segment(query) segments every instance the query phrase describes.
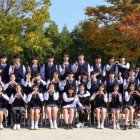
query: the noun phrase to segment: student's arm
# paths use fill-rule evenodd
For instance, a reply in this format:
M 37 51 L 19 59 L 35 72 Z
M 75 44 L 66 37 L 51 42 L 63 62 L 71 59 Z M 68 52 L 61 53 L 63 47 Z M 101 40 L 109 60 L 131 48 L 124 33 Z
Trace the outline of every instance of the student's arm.
M 57 92 L 56 91 L 53 95 L 53 99 L 56 100 L 60 99 L 59 98 L 59 93 Z
M 63 98 L 65 102 L 69 102 L 74 100 L 74 98 L 73 97 L 69 98 L 67 96 L 65 92 L 63 94 Z
M 2 96 L 5 100 L 9 101 L 9 96 L 8 98 L 7 94 L 2 94 Z
M 9 100 L 9 104 L 12 104 L 14 102 L 15 98 L 13 95 L 14 94 L 12 94 Z
M 43 96 L 42 92 L 41 94 L 40 92 L 38 95 L 40 99 L 40 101 L 44 102 L 42 101 L 44 101 Z
M 89 97 L 90 96 L 90 92 L 86 91 L 86 94 L 83 95 L 83 97 Z
M 96 93 L 94 93 L 90 98 L 91 101 L 95 99 L 96 95 Z

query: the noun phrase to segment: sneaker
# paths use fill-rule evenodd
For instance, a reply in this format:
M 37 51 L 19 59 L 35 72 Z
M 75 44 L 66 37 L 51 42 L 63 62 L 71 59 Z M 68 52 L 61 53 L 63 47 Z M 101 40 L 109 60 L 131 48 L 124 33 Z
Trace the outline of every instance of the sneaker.
M 83 121 L 82 125 L 82 129 L 85 125 L 85 124 Z
M 124 130 L 127 130 L 128 129 L 128 125 L 125 125 L 124 128 Z
M 133 125 L 131 124 L 130 123 L 129 129 L 133 129 Z
M 100 128 L 103 129 L 104 129 L 104 125 L 101 125 Z
M 16 130 L 17 129 L 17 125 L 15 124 L 14 123 L 13 130 Z
M 73 129 L 72 124 L 69 124 L 69 129 Z
M 2 124 L 0 126 L 1 131 L 2 130 L 4 129 L 4 128 Z
M 116 125 L 113 125 L 113 129 L 115 130 L 116 129 Z
M 57 129 L 58 127 L 57 128 L 57 123 L 54 123 L 54 128 Z
M 118 123 L 116 126 L 116 129 L 120 130 L 120 127 Z
M 76 127 L 79 128 L 83 126 L 83 124 L 81 122 L 77 124 Z
M 50 123 L 50 128 L 53 129 L 54 128 L 53 123 Z
M 19 130 L 21 128 L 19 123 L 18 125 L 17 123 L 17 129 Z
M 30 129 L 32 130 L 35 129 L 34 125 L 32 125 Z

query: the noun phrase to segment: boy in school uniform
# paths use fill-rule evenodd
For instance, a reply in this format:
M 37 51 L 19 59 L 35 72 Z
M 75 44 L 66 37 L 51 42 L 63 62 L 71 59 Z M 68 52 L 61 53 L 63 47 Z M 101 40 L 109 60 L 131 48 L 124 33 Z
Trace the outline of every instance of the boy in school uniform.
M 21 83 L 21 80 L 25 78 L 26 70 L 25 66 L 22 64 L 21 65 L 20 58 L 19 54 L 17 54 L 13 56 L 13 65 L 10 66 L 9 70 L 9 74 L 10 76 L 13 72 L 14 73 L 16 77 L 16 81 L 17 83 Z

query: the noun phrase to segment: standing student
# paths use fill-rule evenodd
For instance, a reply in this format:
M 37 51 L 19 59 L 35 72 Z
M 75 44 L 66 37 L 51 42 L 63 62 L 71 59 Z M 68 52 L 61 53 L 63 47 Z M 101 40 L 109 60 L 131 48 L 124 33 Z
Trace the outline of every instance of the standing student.
M 39 90 L 38 86 L 34 85 L 36 86 L 33 86 L 33 91 L 29 94 L 27 99 L 29 107 L 30 113 L 31 125 L 31 129 L 36 129 L 37 131 L 38 127 L 38 122 L 40 117 L 40 113 L 42 108 L 42 104 L 44 100 L 43 98 L 43 94 L 39 92 Z
M 64 118 L 65 125 L 65 129 L 71 129 L 73 128 L 72 125 L 73 120 L 74 116 L 74 110 L 75 112 L 76 104 L 77 104 L 82 107 L 83 106 L 79 103 L 81 102 L 78 102 L 78 96 L 76 94 L 75 89 L 71 87 L 71 88 L 68 89 L 68 91 L 63 93 L 63 101 L 62 106 Z
M 0 56 L 0 74 L 2 78 L 3 83 L 8 83 L 10 79 L 9 78 L 9 69 L 10 65 L 8 64 L 7 63 L 7 59 L 6 54 L 5 56 L 4 54 Z
M 119 118 L 122 105 L 122 96 L 119 92 L 119 85 L 117 84 L 113 86 L 114 91 L 113 92 L 109 94 L 109 106 L 111 113 L 113 116 L 113 129 L 120 129 L 119 122 Z
M 16 78 L 16 82 L 20 84 L 22 79 L 24 79 L 25 78 L 26 70 L 25 66 L 22 64 L 21 64 L 20 60 L 20 56 L 17 54 L 13 56 L 13 65 L 10 66 L 9 70 L 9 74 L 10 76 L 13 72 L 14 73 Z
M 103 71 L 103 67 L 104 68 L 102 64 L 102 59 L 100 55 L 97 55 L 95 59 L 95 64 L 91 66 L 91 71 L 95 71 L 96 73 L 97 78 L 103 81 L 105 76 L 105 71 Z
M 116 72 L 118 76 L 120 71 L 122 73 L 122 77 L 123 79 L 127 79 L 128 77 L 128 71 L 130 68 L 130 64 L 127 62 L 126 61 L 125 54 L 124 56 L 123 54 L 119 56 L 119 61 L 116 61 L 116 67 L 117 65 L 116 70 Z
M 129 85 L 129 87 L 127 91 L 125 91 L 125 103 L 123 107 L 123 112 L 125 115 L 125 123 L 124 130 L 127 130 L 128 128 L 131 129 L 133 128 L 133 121 L 135 109 L 134 107 L 136 106 L 134 106 L 136 101 L 135 96 L 137 93 L 136 89 L 136 85 L 132 83 Z M 129 126 L 129 121 L 130 121 L 130 125 Z M 129 119 L 130 117 L 130 120 Z
M 55 91 L 55 87 L 54 84 L 50 83 L 48 87 L 48 91 L 44 93 L 45 110 L 47 116 L 50 122 L 50 126 L 51 130 L 53 128 L 57 129 L 57 120 L 58 108 L 59 92 Z
M 7 94 L 4 94 L 2 85 L 0 85 L 0 129 L 1 129 L 5 128 L 3 126 L 3 119 L 4 113 L 7 109 L 7 101 L 9 101 L 9 96 L 8 98 Z
M 99 86 L 99 90 L 91 96 L 90 100 L 93 101 L 94 99 L 95 103 L 95 112 L 97 120 L 98 125 L 97 128 L 99 129 L 103 129 L 104 127 L 104 123 L 106 116 L 107 111 L 107 107 L 106 105 L 108 101 L 107 94 L 105 90 L 105 86 L 104 84 L 100 84 Z
M 69 54 L 65 53 L 63 56 L 63 60 L 62 64 L 59 65 L 59 69 L 60 75 L 61 80 L 65 80 L 68 74 L 68 73 L 72 71 L 72 64 L 70 64 L 69 59 Z
M 26 94 L 23 93 L 21 85 L 18 84 L 16 87 L 16 92 L 12 94 L 9 100 L 9 103 L 12 104 L 12 115 L 14 126 L 13 128 L 14 130 L 22 128 L 20 126 L 20 125 L 22 121 L 22 116 L 24 111 L 25 113 L 25 105 L 27 102 Z
M 88 62 L 86 60 L 85 62 L 85 57 L 83 53 L 79 53 L 78 56 L 78 62 L 74 63 L 72 67 L 72 69 L 75 74 L 76 81 L 77 79 L 78 81 L 78 77 L 81 76 L 82 76 L 83 73 L 88 73 L 89 76 L 90 74 L 90 66 Z
M 54 56 L 52 55 L 48 55 L 47 59 L 47 63 L 42 66 L 41 71 L 42 78 L 46 81 L 52 78 L 52 74 L 54 71 L 58 71 L 58 67 L 54 62 Z
M 87 86 L 89 79 L 88 73 L 86 73 L 84 72 L 80 78 L 79 76 L 79 80 L 78 78 L 80 84 L 83 84 L 86 90 L 88 90 Z
M 79 122 L 76 126 L 77 128 L 82 127 L 84 127 L 84 124 L 88 118 L 88 115 L 90 111 L 90 102 L 89 101 L 90 93 L 86 90 L 84 85 L 82 84 L 80 84 L 78 89 L 78 93 L 77 94 L 79 98 L 79 102 L 82 104 L 82 108 L 81 106 L 79 107 L 78 108 L 79 118 Z

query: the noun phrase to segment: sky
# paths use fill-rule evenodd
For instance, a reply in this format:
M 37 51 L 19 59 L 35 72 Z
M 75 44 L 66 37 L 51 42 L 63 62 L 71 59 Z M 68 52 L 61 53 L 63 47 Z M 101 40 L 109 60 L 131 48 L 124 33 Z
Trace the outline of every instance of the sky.
M 73 31 L 72 30 L 76 24 L 77 25 L 80 21 L 82 21 L 87 18 L 85 14 L 85 8 L 88 6 L 94 6 L 106 4 L 104 0 L 51 0 L 52 5 L 51 6 L 49 12 L 50 10 L 50 16 L 53 21 L 55 21 L 58 26 L 60 32 L 65 24 L 66 24 L 69 30 L 69 31 Z

